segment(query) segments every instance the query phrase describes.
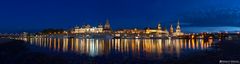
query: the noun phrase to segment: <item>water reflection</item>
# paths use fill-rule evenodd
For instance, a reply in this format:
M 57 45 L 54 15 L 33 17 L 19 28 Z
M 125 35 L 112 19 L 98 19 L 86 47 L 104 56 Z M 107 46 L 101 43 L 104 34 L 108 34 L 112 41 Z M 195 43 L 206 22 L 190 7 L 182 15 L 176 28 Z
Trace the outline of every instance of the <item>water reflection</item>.
M 138 57 L 152 57 L 159 58 L 164 55 L 177 56 L 177 57 L 181 55 L 183 53 L 189 51 L 193 51 L 204 50 L 212 46 L 213 42 L 213 40 L 211 39 L 206 40 L 200 39 L 170 39 L 172 40 L 166 39 L 111 39 L 107 40 L 101 39 L 89 39 L 69 38 L 26 38 L 22 38 L 22 40 L 27 41 L 32 45 L 35 45 L 41 47 L 47 48 L 50 50 L 60 52 L 72 52 L 76 54 L 82 55 L 86 55 L 94 57 L 95 56 L 99 56 L 116 55 L 120 55 Z

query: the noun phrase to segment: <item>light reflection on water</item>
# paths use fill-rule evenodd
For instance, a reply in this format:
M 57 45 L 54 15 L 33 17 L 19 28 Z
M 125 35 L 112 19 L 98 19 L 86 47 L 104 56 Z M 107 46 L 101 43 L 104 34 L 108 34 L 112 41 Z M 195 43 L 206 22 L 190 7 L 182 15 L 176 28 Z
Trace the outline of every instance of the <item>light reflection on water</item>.
M 41 47 L 46 48 L 52 51 L 63 52 L 73 52 L 76 54 L 82 54 L 94 57 L 97 56 L 107 55 L 111 54 L 128 56 L 139 57 L 160 57 L 164 55 L 179 56 L 185 52 L 190 51 L 194 51 L 205 50 L 212 46 L 214 41 L 212 40 L 214 39 L 203 40 L 205 39 L 170 39 L 172 40 L 166 39 L 108 39 L 110 40 L 102 39 L 89 39 L 71 38 L 25 38 L 20 39 L 29 42 L 29 44 L 34 45 Z

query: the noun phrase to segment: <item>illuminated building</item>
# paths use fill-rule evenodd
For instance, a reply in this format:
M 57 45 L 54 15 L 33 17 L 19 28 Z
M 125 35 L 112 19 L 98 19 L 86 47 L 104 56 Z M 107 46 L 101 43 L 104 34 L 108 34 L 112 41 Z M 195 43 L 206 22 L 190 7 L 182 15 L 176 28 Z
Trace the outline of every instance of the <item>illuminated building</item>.
M 171 23 L 170 30 L 169 34 L 170 33 L 171 36 L 174 32 L 174 30 L 172 25 Z
M 113 33 L 115 33 L 115 37 L 137 37 L 144 34 L 145 32 L 145 30 L 143 30 L 135 28 L 136 29 L 124 29 L 118 30 Z
M 150 37 L 161 37 L 176 36 L 180 36 L 185 34 L 181 32 L 181 30 L 179 20 L 178 21 L 177 26 L 175 31 L 174 33 L 174 29 L 172 25 L 170 25 L 170 27 L 169 32 L 166 28 L 162 28 L 160 23 L 158 24 L 157 24 L 156 28 L 139 29 L 135 28 L 136 29 L 125 29 L 119 30 L 112 32 L 112 30 L 110 26 L 109 20 L 107 19 L 105 24 L 104 26 L 100 24 L 96 27 L 92 27 L 89 25 L 84 25 L 81 27 L 77 26 L 73 28 L 70 32 L 70 33 L 75 34 L 82 34 L 89 33 L 87 34 L 95 33 L 104 33 L 100 35 L 105 35 L 114 36 L 112 35 L 119 37 L 145 37 L 149 38 Z M 96 34 L 94 35 L 91 36 L 99 36 Z
M 111 31 L 111 29 L 110 24 L 108 19 L 107 19 L 103 30 L 105 31 L 103 32 L 110 33 Z
M 81 26 L 83 27 L 75 26 L 71 31 L 71 33 L 75 34 L 78 33 L 102 33 L 103 32 L 103 28 L 101 24 L 99 24 L 98 27 L 92 27 L 89 25 L 84 26 L 86 25 Z
M 161 24 L 158 24 L 157 29 L 153 29 L 147 28 L 146 30 L 146 34 L 153 34 L 151 33 L 160 34 L 168 34 L 168 31 L 166 30 L 162 30 L 161 28 Z
M 88 24 L 89 25 L 83 25 L 82 27 L 76 26 L 71 30 L 71 33 L 75 34 L 82 33 L 106 33 L 104 32 L 108 33 L 112 31 L 111 30 L 110 24 L 108 18 L 106 21 L 106 23 L 103 28 L 103 25 L 99 24 L 97 27 L 92 27 Z
M 140 29 L 134 28 L 136 29 L 123 29 L 115 31 L 115 33 L 120 33 L 133 34 L 138 34 L 146 32 L 145 31 Z
M 161 28 L 161 24 L 158 24 L 157 29 L 153 29 L 147 28 L 145 33 L 148 34 L 152 34 L 163 35 L 167 35 L 178 36 L 185 35 L 183 34 L 185 33 L 181 32 L 180 23 L 178 19 L 177 28 L 176 26 L 176 30 L 175 33 L 172 25 L 171 25 L 168 33 L 167 29 L 163 29 Z
M 181 32 L 180 23 L 178 19 L 177 27 L 176 28 L 176 32 L 172 34 L 175 36 L 180 36 L 185 34 Z

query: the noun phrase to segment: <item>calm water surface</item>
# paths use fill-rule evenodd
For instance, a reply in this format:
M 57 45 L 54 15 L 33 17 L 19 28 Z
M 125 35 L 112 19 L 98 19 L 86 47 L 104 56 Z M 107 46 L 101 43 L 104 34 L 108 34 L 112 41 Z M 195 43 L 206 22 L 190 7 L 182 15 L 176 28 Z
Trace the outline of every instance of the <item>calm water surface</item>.
M 70 38 L 21 38 L 21 40 L 28 41 L 26 42 L 30 44 L 30 47 L 37 47 L 42 50 L 50 52 L 61 53 L 60 55 L 71 55 L 79 57 L 110 57 L 108 58 L 120 56 L 118 57 L 134 58 L 157 59 L 176 58 L 187 57 L 188 55 L 196 53 L 207 50 L 211 50 L 211 47 L 214 45 L 212 44 L 217 42 L 218 41 L 211 39 L 206 40 L 202 39 L 90 39 Z M 70 53 L 72 54 L 67 54 Z

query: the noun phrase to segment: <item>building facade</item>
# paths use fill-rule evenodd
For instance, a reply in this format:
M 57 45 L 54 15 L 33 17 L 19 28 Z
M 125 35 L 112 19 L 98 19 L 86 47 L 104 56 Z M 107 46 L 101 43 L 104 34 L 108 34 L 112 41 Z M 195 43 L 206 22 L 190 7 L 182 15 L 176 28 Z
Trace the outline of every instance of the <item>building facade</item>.
M 134 28 L 136 29 L 125 29 L 119 30 L 112 32 L 112 30 L 110 26 L 109 20 L 107 19 L 105 24 L 104 26 L 100 24 L 98 26 L 94 27 L 93 27 L 88 24 L 89 25 L 84 25 L 81 27 L 77 26 L 73 28 L 70 32 L 70 33 L 74 34 L 78 34 L 93 33 L 97 33 L 112 34 L 119 34 L 120 36 L 125 35 L 125 36 L 130 35 L 135 36 L 137 34 L 138 36 L 142 35 L 140 36 L 144 36 L 148 37 L 150 34 L 150 37 L 155 37 L 170 36 L 180 36 L 185 34 L 182 32 L 181 31 L 180 24 L 179 20 L 178 20 L 175 32 L 174 33 L 174 29 L 172 25 L 170 25 L 170 27 L 169 32 L 166 28 L 162 28 L 160 23 L 155 27 L 157 28 L 148 28 L 144 30 L 138 29 Z
M 144 33 L 149 34 L 153 34 L 151 33 L 160 34 L 168 34 L 168 31 L 166 30 L 162 30 L 160 22 L 157 27 L 158 28 L 154 28 L 152 29 L 148 28 L 144 31 L 147 31 Z
M 181 32 L 180 23 L 178 19 L 177 27 L 176 28 L 176 32 L 173 33 L 173 36 L 178 36 L 185 35 L 183 34 L 185 33 Z
M 88 33 L 104 33 L 111 30 L 110 24 L 108 19 L 107 21 L 106 19 L 106 23 L 104 27 L 102 27 L 104 26 L 100 24 L 96 27 L 92 27 L 88 24 L 89 25 L 83 25 L 82 27 L 76 26 L 72 29 L 71 30 L 70 32 L 73 34 L 77 34 Z
M 110 26 L 109 19 L 107 19 L 103 29 L 105 33 L 111 33 L 112 31 Z
M 103 26 L 102 28 L 100 24 L 98 27 L 92 27 L 89 25 L 84 26 L 86 25 L 82 26 L 84 27 L 75 26 L 71 31 L 71 33 L 75 34 L 78 33 L 102 33 L 103 31 Z

